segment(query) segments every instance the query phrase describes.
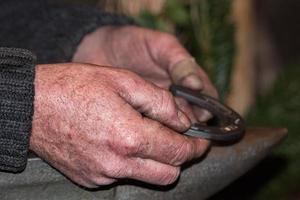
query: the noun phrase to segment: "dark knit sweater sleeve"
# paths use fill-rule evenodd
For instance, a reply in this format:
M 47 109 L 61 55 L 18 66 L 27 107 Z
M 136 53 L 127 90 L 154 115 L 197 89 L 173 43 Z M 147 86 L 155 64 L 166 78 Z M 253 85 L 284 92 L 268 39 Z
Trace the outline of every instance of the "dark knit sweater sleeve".
M 27 160 L 27 155 L 32 124 L 34 93 L 34 63 L 49 63 L 66 62 L 70 61 L 77 47 L 84 36 L 89 33 L 102 26 L 109 25 L 123 25 L 134 24 L 134 22 L 128 18 L 103 12 L 95 8 L 88 6 L 71 6 L 52 3 L 42 0 L 0 0 L 0 105 L 0 170 L 16 172 L 25 168 Z M 29 52 L 33 52 L 37 57 L 37 62 L 34 55 Z M 28 50 L 15 49 L 17 48 L 27 49 Z M 1 48 L 2 47 L 12 47 L 14 48 Z
M 49 63 L 66 62 L 70 61 L 77 47 L 84 36 L 99 27 L 107 25 L 122 25 L 135 24 L 132 20 L 124 16 L 103 12 L 96 8 L 91 6 L 77 5 L 63 5 L 60 3 L 48 3 L 52 1 L 34 0 L 27 1 L 23 0 L 0 0 L 0 46 L 24 48 L 36 53 L 38 63 Z
M 1 93 L 0 98 L 0 170 L 5 170 L 14 172 L 19 171 L 25 168 L 27 161 L 27 154 L 29 141 L 29 137 L 31 132 L 31 124 L 33 112 L 34 88 L 34 70 L 35 56 L 30 52 L 26 50 L 7 48 L 0 48 L 0 89 Z

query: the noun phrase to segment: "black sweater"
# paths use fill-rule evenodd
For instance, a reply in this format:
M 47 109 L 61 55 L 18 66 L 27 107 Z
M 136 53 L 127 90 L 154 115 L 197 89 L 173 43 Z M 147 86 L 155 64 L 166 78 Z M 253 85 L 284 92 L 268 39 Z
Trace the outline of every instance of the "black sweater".
M 35 63 L 49 63 L 66 62 L 70 61 L 75 51 L 77 46 L 85 35 L 90 32 L 101 26 L 108 25 L 119 25 L 132 24 L 133 22 L 125 17 L 102 12 L 95 8 L 80 5 L 76 6 L 54 4 L 43 0 L 0 0 L 0 170 L 15 172 L 23 170 L 26 166 L 33 111 Z

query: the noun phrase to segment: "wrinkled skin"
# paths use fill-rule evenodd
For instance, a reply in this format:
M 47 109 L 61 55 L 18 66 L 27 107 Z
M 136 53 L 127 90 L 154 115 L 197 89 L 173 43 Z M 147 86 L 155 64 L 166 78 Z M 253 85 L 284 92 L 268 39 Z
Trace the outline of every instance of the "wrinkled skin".
M 30 149 L 36 153 L 72 180 L 85 187 L 95 187 L 109 184 L 121 178 L 130 178 L 154 184 L 163 185 L 173 183 L 178 177 L 180 173 L 180 165 L 188 160 L 201 156 L 208 146 L 208 141 L 185 136 L 178 133 L 184 131 L 190 126 L 190 122 L 186 115 L 176 106 L 174 99 L 168 91 L 160 88 L 133 73 L 123 69 L 97 66 L 96 65 L 71 63 L 72 64 L 40 65 L 36 68 L 34 113 L 32 133 L 30 143 Z
M 191 59 L 192 57 L 173 35 L 138 27 L 132 26 L 116 27 L 109 26 L 100 28 L 85 37 L 79 46 L 73 58 L 73 61 L 91 63 L 101 65 L 106 65 L 126 68 L 137 73 L 145 79 L 148 80 L 161 87 L 167 89 L 172 82 L 172 72 L 175 68 L 176 64 L 183 60 Z M 203 70 L 199 66 L 194 72 L 186 77 L 182 77 L 180 84 L 195 89 L 201 90 L 209 95 L 217 98 L 218 95 L 216 90 Z M 207 111 L 189 106 L 186 101 L 176 97 L 176 101 L 179 106 L 189 117 L 193 122 L 200 121 L 205 121 L 212 116 Z M 179 76 L 182 74 L 176 74 Z
M 210 117 L 209 113 L 203 110 L 194 108 L 182 99 L 173 97 L 167 90 L 175 76 L 180 77 L 180 84 L 195 89 L 199 89 L 212 96 L 217 97 L 217 92 L 202 69 L 198 66 L 191 74 L 183 75 L 174 71 L 181 61 L 193 58 L 172 35 L 133 26 L 115 27 L 108 26 L 100 28 L 84 37 L 73 57 L 75 63 L 37 66 L 36 70 L 33 127 L 30 142 L 30 149 L 75 182 L 86 187 L 95 187 L 109 184 L 121 178 L 130 178 L 154 184 L 163 185 L 173 183 L 180 174 L 180 165 L 189 160 L 201 156 L 209 146 L 208 141 L 181 135 L 194 121 L 205 121 Z M 91 63 L 96 65 L 86 64 L 79 63 Z M 103 67 L 105 65 L 114 67 Z

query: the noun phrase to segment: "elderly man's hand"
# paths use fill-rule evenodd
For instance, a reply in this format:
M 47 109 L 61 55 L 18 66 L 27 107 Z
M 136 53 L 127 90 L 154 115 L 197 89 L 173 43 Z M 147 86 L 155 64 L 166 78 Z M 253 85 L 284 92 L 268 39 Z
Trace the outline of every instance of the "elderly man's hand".
M 175 37 L 169 34 L 133 26 L 115 27 L 107 26 L 99 29 L 85 37 L 79 46 L 73 58 L 73 61 L 91 63 L 101 65 L 106 65 L 124 67 L 135 72 L 144 78 L 167 90 L 171 83 L 181 84 L 194 89 L 201 89 L 203 92 L 215 97 L 218 97 L 216 90 L 209 80 L 205 73 L 196 63 L 192 57 L 182 46 Z M 176 101 L 179 106 L 189 117 L 193 122 L 197 120 L 202 121 L 206 121 L 210 116 L 208 112 L 197 108 L 192 108 L 182 99 L 176 98 Z
M 177 107 L 171 94 L 166 90 L 162 89 L 143 79 L 134 73 L 123 69 L 97 66 L 93 65 L 71 63 L 73 64 L 40 65 L 36 68 L 34 113 L 32 133 L 30 141 L 30 149 L 78 184 L 88 187 L 93 187 L 109 184 L 120 178 L 130 178 L 160 185 L 170 184 L 176 180 L 180 173 L 180 165 L 188 160 L 201 156 L 208 146 L 208 141 L 189 137 L 179 134 L 190 126 L 190 122 L 185 114 Z

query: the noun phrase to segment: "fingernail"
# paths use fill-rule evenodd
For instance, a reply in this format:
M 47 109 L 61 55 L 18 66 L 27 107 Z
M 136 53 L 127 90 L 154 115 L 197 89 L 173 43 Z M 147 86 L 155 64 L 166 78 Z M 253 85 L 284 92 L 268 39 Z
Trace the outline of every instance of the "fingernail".
M 199 78 L 200 77 L 194 74 L 192 74 L 188 76 L 183 79 L 181 84 L 184 86 L 188 87 L 192 89 L 199 90 L 203 89 L 203 83 L 201 79 Z
M 187 116 L 180 110 L 178 110 L 178 117 L 180 121 L 185 127 L 186 129 L 190 127 L 191 125 L 191 123 Z

